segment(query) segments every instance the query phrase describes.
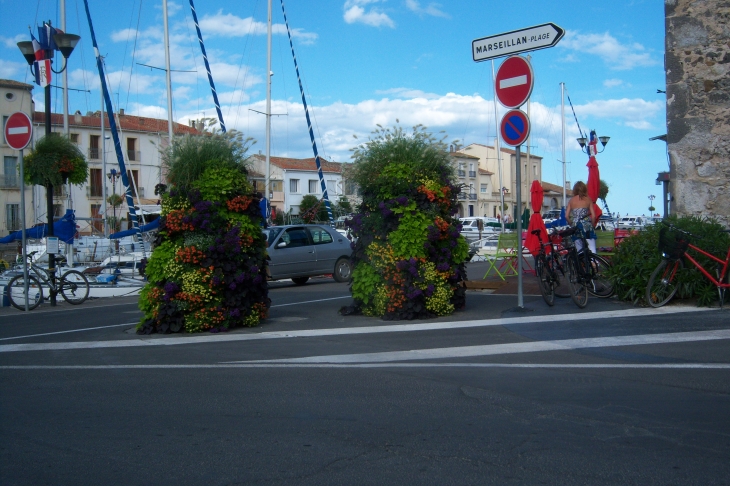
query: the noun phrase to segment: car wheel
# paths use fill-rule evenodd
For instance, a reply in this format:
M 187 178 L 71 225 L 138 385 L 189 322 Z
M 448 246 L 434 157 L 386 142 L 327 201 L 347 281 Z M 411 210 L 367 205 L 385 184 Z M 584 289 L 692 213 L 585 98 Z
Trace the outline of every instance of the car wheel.
M 295 277 L 291 280 L 297 285 L 304 285 L 309 279 L 309 277 Z
M 333 274 L 334 279 L 338 282 L 344 283 L 350 281 L 352 274 L 352 270 L 350 260 L 344 257 L 337 260 Z

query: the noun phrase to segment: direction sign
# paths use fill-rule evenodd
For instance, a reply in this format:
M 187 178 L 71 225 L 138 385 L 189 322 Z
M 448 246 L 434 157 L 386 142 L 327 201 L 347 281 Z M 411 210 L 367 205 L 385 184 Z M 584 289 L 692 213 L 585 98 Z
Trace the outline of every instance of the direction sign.
M 517 108 L 526 102 L 532 91 L 534 83 L 534 78 L 532 69 L 530 64 L 526 59 L 519 56 L 512 56 L 505 60 L 499 68 L 495 78 L 495 89 L 496 95 L 501 104 L 507 108 Z
M 539 25 L 483 38 L 472 41 L 472 50 L 473 60 L 477 62 L 512 55 L 523 52 L 538 50 L 555 46 L 564 35 L 565 31 L 554 23 L 547 23 Z
M 529 120 L 526 114 L 520 110 L 509 110 L 503 117 L 500 126 L 501 135 L 505 143 L 511 146 L 518 146 L 525 142 L 530 133 L 530 125 Z
M 4 132 L 6 143 L 12 148 L 16 150 L 22 150 L 27 146 L 31 139 L 32 133 L 32 124 L 30 119 L 24 112 L 16 112 L 9 116 L 6 122 Z

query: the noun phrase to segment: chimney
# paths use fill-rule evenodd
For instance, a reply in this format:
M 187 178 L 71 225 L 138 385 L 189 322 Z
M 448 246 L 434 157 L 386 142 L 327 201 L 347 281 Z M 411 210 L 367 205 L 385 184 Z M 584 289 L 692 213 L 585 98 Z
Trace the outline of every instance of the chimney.
M 78 109 L 74 114 L 74 120 L 75 124 L 80 125 L 82 122 L 82 116 L 80 111 Z
M 124 109 L 122 108 L 119 109 L 119 114 L 120 116 L 124 116 L 125 114 Z

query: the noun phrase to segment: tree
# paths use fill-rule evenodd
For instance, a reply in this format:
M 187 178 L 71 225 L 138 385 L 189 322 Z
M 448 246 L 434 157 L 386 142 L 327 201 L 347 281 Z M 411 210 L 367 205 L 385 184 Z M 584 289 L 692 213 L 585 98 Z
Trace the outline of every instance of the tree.
M 605 203 L 606 198 L 609 192 L 609 188 L 607 183 L 603 180 L 601 179 L 600 181 L 599 198 L 600 199 Z

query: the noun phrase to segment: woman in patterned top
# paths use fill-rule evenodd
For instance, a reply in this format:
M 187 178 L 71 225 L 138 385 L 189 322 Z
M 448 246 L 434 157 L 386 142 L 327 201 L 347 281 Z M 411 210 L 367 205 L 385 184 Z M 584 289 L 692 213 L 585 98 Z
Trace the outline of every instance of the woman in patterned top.
M 596 235 L 594 229 L 596 217 L 593 207 L 593 201 L 588 197 L 586 183 L 579 181 L 574 184 L 573 191 L 574 196 L 569 200 L 567 208 L 567 217 L 569 224 L 576 226 L 587 240 L 590 249 L 594 254 L 596 251 Z M 576 247 L 579 252 L 582 248 L 582 242 L 576 235 L 575 238 Z

